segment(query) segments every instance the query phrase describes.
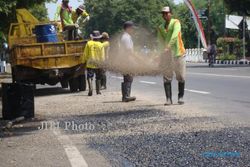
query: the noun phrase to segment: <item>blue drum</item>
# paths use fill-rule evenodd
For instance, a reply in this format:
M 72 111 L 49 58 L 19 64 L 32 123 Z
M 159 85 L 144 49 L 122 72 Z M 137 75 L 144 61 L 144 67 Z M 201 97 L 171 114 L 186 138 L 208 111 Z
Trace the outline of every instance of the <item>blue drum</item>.
M 35 32 L 38 44 L 39 43 L 54 42 L 58 42 L 57 31 L 56 26 L 52 24 L 42 24 L 44 25 L 39 25 L 35 26 Z

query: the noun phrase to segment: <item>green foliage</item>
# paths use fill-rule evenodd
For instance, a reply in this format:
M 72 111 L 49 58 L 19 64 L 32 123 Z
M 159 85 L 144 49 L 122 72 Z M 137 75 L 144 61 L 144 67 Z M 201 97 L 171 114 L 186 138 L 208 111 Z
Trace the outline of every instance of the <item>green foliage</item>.
M 217 44 L 218 48 L 220 51 L 221 52 L 220 55 L 224 57 L 228 58 L 228 55 L 232 55 L 232 54 L 237 56 L 238 60 L 239 59 L 241 58 L 243 54 L 242 53 L 242 45 L 241 47 L 242 41 L 240 39 L 236 38 L 232 38 L 226 37 L 228 38 L 218 38 L 217 40 Z
M 235 12 L 239 14 L 240 15 L 250 15 L 250 7 L 249 9 L 250 4 L 250 0 L 224 0 L 225 3 L 227 8 L 228 8 L 230 13 Z
M 5 34 L 7 34 L 10 23 L 15 22 L 16 22 L 16 9 L 21 8 L 26 8 L 31 11 L 32 14 L 40 20 L 46 20 L 47 18 L 47 10 L 45 7 L 45 2 L 48 2 L 52 0 L 35 0 L 37 1 L 31 0 L 7 0 L 9 1 L 4 0 L 0 0 L 0 16 L 1 20 L 0 25 L 0 32 L 2 32 Z
M 236 58 L 237 56 L 233 54 L 227 54 L 223 55 L 219 55 L 218 58 L 220 60 L 236 60 Z
M 45 3 L 41 4 L 36 4 L 31 8 L 28 10 L 40 21 L 46 21 L 50 20 L 48 18 L 48 13 L 47 9 L 45 5 Z
M 152 32 L 152 33 L 156 32 L 156 28 L 161 22 L 161 15 L 159 12 L 163 6 L 169 5 L 174 6 L 172 0 L 167 1 L 163 0 L 125 0 L 127 1 L 119 0 L 85 0 L 86 7 L 88 12 L 90 12 L 91 16 L 91 20 L 87 26 L 87 32 L 88 34 L 95 29 L 102 31 L 106 31 L 112 34 L 119 32 L 122 28 L 123 23 L 128 20 L 131 20 Z
M 182 30 L 184 43 L 186 48 L 192 48 L 197 47 L 197 31 L 189 9 L 187 8 L 185 4 L 181 3 L 176 6 L 176 9 L 174 13 L 175 17 L 181 20 L 182 26 Z M 224 9 L 223 0 L 211 0 L 210 9 L 210 17 L 212 30 L 211 37 L 213 41 L 217 41 L 216 40 L 219 36 L 223 36 L 224 32 L 224 24 L 225 14 Z M 197 11 L 198 10 L 206 10 L 208 7 L 208 1 L 206 0 L 192 0 L 193 3 Z M 208 31 L 207 22 L 208 20 L 204 18 L 201 19 L 205 34 L 207 37 Z

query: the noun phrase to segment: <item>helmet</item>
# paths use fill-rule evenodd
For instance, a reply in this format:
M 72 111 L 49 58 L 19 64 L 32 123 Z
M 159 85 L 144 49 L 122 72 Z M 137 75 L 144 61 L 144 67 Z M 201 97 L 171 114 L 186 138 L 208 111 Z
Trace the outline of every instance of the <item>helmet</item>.
M 85 10 L 85 6 L 84 5 L 80 5 L 77 9 L 81 10 L 83 12 Z
M 109 34 L 107 32 L 103 32 L 102 35 L 103 38 L 105 39 L 109 39 Z

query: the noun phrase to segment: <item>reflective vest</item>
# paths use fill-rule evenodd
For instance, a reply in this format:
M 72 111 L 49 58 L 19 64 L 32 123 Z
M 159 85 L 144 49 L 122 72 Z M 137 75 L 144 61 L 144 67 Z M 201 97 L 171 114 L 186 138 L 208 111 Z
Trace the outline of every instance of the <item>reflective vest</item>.
M 72 12 L 73 14 L 72 7 L 69 7 L 67 8 L 62 5 L 61 5 L 57 7 L 57 9 L 54 20 L 57 21 L 59 16 L 60 16 L 60 17 L 62 24 L 63 29 L 66 26 L 75 24 L 74 23 L 72 17 Z
M 182 40 L 181 27 L 180 21 L 177 19 L 171 19 L 168 25 L 166 25 L 166 23 L 163 24 L 158 27 L 158 32 L 157 37 L 160 51 L 162 51 L 169 46 L 172 52 L 173 56 L 178 56 L 176 57 L 182 56 L 185 54 L 185 50 L 184 45 Z

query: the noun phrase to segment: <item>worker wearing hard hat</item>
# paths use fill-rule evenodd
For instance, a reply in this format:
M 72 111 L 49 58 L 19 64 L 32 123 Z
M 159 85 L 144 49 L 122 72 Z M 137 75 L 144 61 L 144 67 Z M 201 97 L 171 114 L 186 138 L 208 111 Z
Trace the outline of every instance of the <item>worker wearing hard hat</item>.
M 74 23 L 79 25 L 86 22 L 90 20 L 90 17 L 88 13 L 86 12 L 85 7 L 84 5 L 80 5 L 76 10 L 72 11 L 72 19 Z
M 101 70 L 98 66 L 98 63 L 102 63 L 104 60 L 105 59 L 103 43 L 102 45 L 101 40 L 102 36 L 99 31 L 93 31 L 93 32 L 91 35 L 92 40 L 88 41 L 86 45 L 84 50 L 84 54 L 82 58 L 82 63 L 85 64 L 86 64 L 87 70 L 87 78 L 89 87 L 89 91 L 88 96 L 92 96 L 93 92 L 93 85 L 92 85 L 94 74 L 96 77 L 96 92 L 97 94 L 101 94 L 100 90 L 101 88 L 101 80 L 102 74 Z
M 74 23 L 80 27 L 83 27 L 85 23 L 89 21 L 90 19 L 90 17 L 88 13 L 86 12 L 85 7 L 84 5 L 80 5 L 76 10 L 73 10 L 72 15 L 72 19 Z M 78 29 L 78 35 L 84 36 L 83 35 L 81 29 Z
M 176 75 L 176 78 L 178 82 L 178 88 L 179 92 L 178 97 L 178 103 L 180 104 L 184 104 L 183 98 L 184 96 L 185 80 L 186 64 L 184 56 L 185 54 L 185 50 L 182 39 L 181 29 L 181 25 L 179 20 L 175 19 L 172 18 L 172 14 L 170 8 L 171 7 L 166 6 L 161 10 L 162 16 L 165 21 L 165 22 L 158 27 L 158 35 L 159 49 L 162 55 L 163 59 L 163 65 L 165 62 L 163 73 L 164 71 L 164 85 L 166 96 L 166 104 L 164 105 L 171 105 L 172 103 L 172 89 L 171 82 L 173 78 L 173 73 L 177 74 Z

